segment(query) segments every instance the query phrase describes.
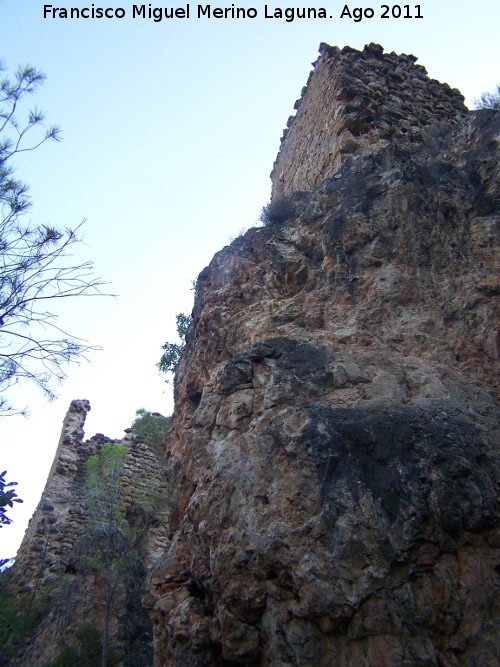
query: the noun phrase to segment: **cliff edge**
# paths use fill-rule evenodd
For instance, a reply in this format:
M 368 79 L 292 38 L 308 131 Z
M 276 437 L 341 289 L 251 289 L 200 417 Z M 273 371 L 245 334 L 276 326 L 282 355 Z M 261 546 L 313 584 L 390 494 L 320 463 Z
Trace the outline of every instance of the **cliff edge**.
M 499 162 L 500 113 L 492 111 L 467 112 L 457 91 L 429 79 L 411 56 L 385 55 L 376 44 L 361 52 L 324 46 L 273 170 L 273 203 L 287 196 L 287 206 L 269 210 L 268 225 L 250 231 L 219 252 L 198 278 L 193 318 L 176 378 L 176 408 L 166 452 L 169 475 L 177 483 L 179 515 L 169 553 L 151 575 L 146 602 L 155 626 L 155 665 L 406 666 L 497 665 L 500 652 L 499 411 L 498 395 L 499 325 Z

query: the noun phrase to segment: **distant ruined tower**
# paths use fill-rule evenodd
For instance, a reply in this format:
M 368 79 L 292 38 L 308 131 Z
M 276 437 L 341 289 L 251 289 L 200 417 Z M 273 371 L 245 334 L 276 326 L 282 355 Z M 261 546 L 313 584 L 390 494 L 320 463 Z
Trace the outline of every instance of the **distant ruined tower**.
M 97 440 L 83 442 L 86 417 L 91 408 L 88 400 L 73 400 L 65 417 L 57 450 L 42 496 L 28 527 L 16 558 L 16 570 L 22 573 L 23 591 L 31 591 L 35 586 L 39 587 L 54 580 L 58 572 L 65 569 L 64 563 L 73 546 L 75 538 L 86 527 L 82 511 L 75 511 L 75 506 L 82 502 L 82 493 L 85 480 L 85 463 L 96 451 Z
M 158 529 L 156 518 L 151 525 L 144 521 L 144 508 L 140 503 L 157 485 L 166 486 L 163 469 L 162 452 L 153 450 L 134 429 L 127 429 L 123 440 L 113 440 L 99 433 L 85 441 L 83 428 L 90 405 L 89 400 L 73 400 L 64 420 L 60 440 L 42 496 L 28 527 L 14 564 L 15 590 L 24 609 L 37 618 L 37 624 L 11 664 L 29 667 L 51 663 L 67 646 L 76 646 L 75 631 L 88 624 L 100 631 L 103 611 L 103 580 L 99 568 L 89 566 L 89 559 L 99 554 L 95 547 L 96 532 L 90 521 L 85 498 L 86 463 L 90 457 L 99 453 L 104 443 L 124 444 L 128 450 L 121 481 L 123 487 L 122 506 L 124 518 L 129 528 L 132 550 L 115 586 L 110 634 L 112 647 L 128 658 L 122 664 L 131 667 L 149 666 L 152 662 L 152 628 L 146 612 L 142 607 L 143 584 L 147 572 L 166 548 L 168 532 L 168 520 Z
M 454 123 L 467 115 L 463 94 L 448 85 L 429 78 L 425 67 L 415 64 L 417 57 L 410 55 L 384 54 L 382 46 L 371 43 L 361 52 L 349 47 L 341 49 L 322 43 L 320 47 L 320 55 L 295 107 L 297 114 L 289 119 L 281 141 L 281 146 L 271 174 L 272 184 L 272 199 L 279 198 L 298 190 L 308 190 L 340 170 L 346 157 L 372 154 L 392 141 L 400 145 L 422 140 L 424 130 L 439 122 Z

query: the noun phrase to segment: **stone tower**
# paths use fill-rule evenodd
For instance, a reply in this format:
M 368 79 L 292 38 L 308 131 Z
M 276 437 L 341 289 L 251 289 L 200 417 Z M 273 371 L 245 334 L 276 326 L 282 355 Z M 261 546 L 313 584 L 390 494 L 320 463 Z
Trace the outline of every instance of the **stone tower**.
M 141 602 L 146 574 L 168 544 L 168 518 L 160 528 L 157 516 L 153 515 L 144 499 L 151 499 L 151 490 L 167 488 L 167 483 L 163 473 L 162 451 L 148 446 L 140 435 L 129 429 L 122 440 L 113 440 L 100 433 L 85 441 L 83 428 L 90 405 L 88 400 L 73 400 L 65 417 L 59 443 L 44 491 L 27 530 L 14 564 L 15 590 L 30 621 L 30 630 L 26 641 L 11 664 L 27 666 L 47 664 L 69 647 L 79 648 L 75 633 L 84 626 L 91 626 L 100 632 L 103 614 L 103 576 L 99 566 L 93 566 L 91 560 L 99 554 L 94 545 L 100 537 L 90 518 L 85 495 L 86 463 L 90 457 L 99 453 L 105 443 L 127 446 L 127 456 L 121 478 L 122 490 L 121 503 L 125 530 L 124 547 L 127 557 L 117 570 L 110 628 L 111 647 L 121 658 L 121 663 L 130 667 L 149 666 L 152 662 L 152 626 Z
M 97 440 L 88 441 L 84 444 L 84 426 L 87 414 L 91 410 L 89 400 L 73 400 L 64 420 L 61 435 L 54 459 L 42 496 L 28 527 L 16 558 L 16 570 L 22 573 L 22 585 L 25 590 L 33 591 L 35 587 L 39 587 L 56 580 L 58 571 L 64 570 L 64 564 L 73 547 L 75 538 L 86 528 L 83 512 L 75 511 L 82 501 L 82 492 L 85 481 L 85 463 L 89 457 L 96 453 Z
M 309 190 L 327 177 L 339 171 L 346 157 L 373 154 L 391 142 L 403 146 L 410 142 L 422 141 L 425 130 L 438 123 L 454 123 L 467 115 L 463 96 L 459 91 L 428 77 L 425 67 L 416 64 L 417 57 L 410 55 L 384 54 L 382 46 L 375 44 L 367 45 L 361 52 L 349 47 L 341 49 L 322 43 L 320 47 L 320 56 L 316 62 L 300 98 L 295 103 L 296 115 L 290 117 L 281 141 L 281 147 L 272 171 L 272 198 L 279 198 L 298 190 Z

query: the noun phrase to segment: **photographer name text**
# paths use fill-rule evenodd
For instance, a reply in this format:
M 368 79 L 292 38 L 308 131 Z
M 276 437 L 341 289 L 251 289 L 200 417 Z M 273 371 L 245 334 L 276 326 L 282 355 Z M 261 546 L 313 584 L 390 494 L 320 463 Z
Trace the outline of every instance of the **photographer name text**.
M 49 4 L 43 5 L 43 19 L 122 19 L 129 15 L 133 19 L 147 19 L 158 23 L 164 20 L 175 19 L 224 19 L 234 20 L 263 18 L 282 20 L 290 23 L 299 19 L 340 19 L 358 22 L 375 18 L 386 19 L 424 19 L 421 4 L 411 5 L 384 4 L 376 7 L 355 7 L 347 4 L 335 13 L 323 7 L 278 7 L 266 4 L 263 10 L 252 7 L 237 6 L 233 5 L 221 7 L 208 4 L 188 5 L 173 7 L 158 7 L 151 4 L 133 5 L 127 10 L 121 7 L 98 7 L 93 4 L 89 7 L 59 7 Z

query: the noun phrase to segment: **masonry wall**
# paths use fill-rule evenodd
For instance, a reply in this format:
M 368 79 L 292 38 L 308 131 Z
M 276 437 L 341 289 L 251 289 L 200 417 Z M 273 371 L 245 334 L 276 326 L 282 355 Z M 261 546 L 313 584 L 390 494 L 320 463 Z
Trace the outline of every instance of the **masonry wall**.
M 75 538 L 85 529 L 85 521 L 79 508 L 82 498 L 82 492 L 85 481 L 85 463 L 88 458 L 96 453 L 97 440 L 83 442 L 84 433 L 83 428 L 90 405 L 87 400 L 74 400 L 71 404 L 64 420 L 60 439 L 44 491 L 26 532 L 16 558 L 16 569 L 20 574 L 20 593 L 32 593 L 36 589 L 55 581 L 58 572 L 65 567 L 65 562 L 73 546 Z
M 99 453 L 104 443 L 109 442 L 127 446 L 127 458 L 121 478 L 123 489 L 122 508 L 126 522 L 130 549 L 114 595 L 110 633 L 111 645 L 126 657 L 121 664 L 136 667 L 152 664 L 152 627 L 142 603 L 145 579 L 149 571 L 168 546 L 168 520 L 164 516 L 161 526 L 144 516 L 144 498 L 151 499 L 151 491 L 169 487 L 163 473 L 162 454 L 149 446 L 130 428 L 122 440 L 113 440 L 101 434 L 84 441 L 84 423 L 91 404 L 86 400 L 74 400 L 71 404 L 64 421 L 60 440 L 46 485 L 17 555 L 14 570 L 17 594 L 30 621 L 30 631 L 13 664 L 30 666 L 47 664 L 69 645 L 75 645 L 75 633 L 83 624 L 101 628 L 103 608 L 103 573 L 89 566 L 89 557 L 96 556 L 95 539 L 85 500 L 86 463 L 89 457 Z
M 462 94 L 448 85 L 429 78 L 424 67 L 416 64 L 417 57 L 410 55 L 384 54 L 382 47 L 376 44 L 367 45 L 362 52 L 349 47 L 341 49 L 321 44 L 319 57 L 299 100 L 295 103 L 296 115 L 289 118 L 281 143 L 281 147 L 272 171 L 272 199 L 279 198 L 298 190 L 309 190 L 326 178 L 338 172 L 347 157 L 372 153 L 394 140 L 402 147 L 408 142 L 422 142 L 424 129 L 441 122 L 449 125 L 466 116 L 467 112 Z

